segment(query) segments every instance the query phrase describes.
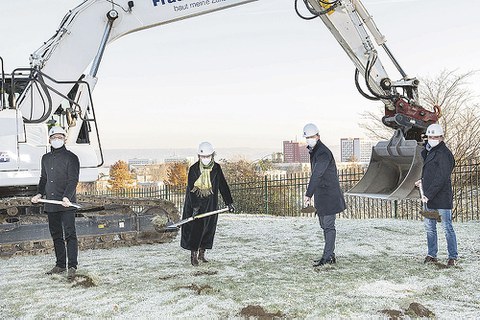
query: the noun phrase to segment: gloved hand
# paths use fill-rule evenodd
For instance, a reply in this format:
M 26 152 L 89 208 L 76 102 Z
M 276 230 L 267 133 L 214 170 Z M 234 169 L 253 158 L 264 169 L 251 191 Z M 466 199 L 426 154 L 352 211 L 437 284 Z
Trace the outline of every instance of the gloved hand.
M 429 200 L 426 196 L 422 196 L 422 200 L 421 198 L 422 202 L 427 203 Z
M 419 188 L 420 188 L 422 184 L 422 180 L 420 180 L 422 179 L 418 180 L 415 182 L 415 186 Z
M 304 196 L 304 207 L 307 207 L 311 205 L 311 197 Z
M 194 217 L 199 214 L 199 207 L 195 207 L 197 208 L 193 208 L 192 218 L 193 217 Z
M 72 205 L 72 203 L 70 201 L 67 197 L 63 197 L 62 202 L 62 206 L 67 207 L 73 206 Z
M 35 196 L 31 198 L 31 202 L 33 203 L 37 203 L 40 201 L 38 200 L 42 198 L 42 195 L 40 194 L 38 194 L 36 195 Z
M 234 213 L 235 212 L 235 208 L 233 204 L 234 203 L 228 205 L 228 210 L 230 213 Z

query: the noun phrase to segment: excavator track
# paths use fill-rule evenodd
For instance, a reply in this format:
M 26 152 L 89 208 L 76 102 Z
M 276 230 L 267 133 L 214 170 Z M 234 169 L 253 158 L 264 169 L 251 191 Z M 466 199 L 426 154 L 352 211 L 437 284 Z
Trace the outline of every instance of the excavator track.
M 78 202 L 83 207 L 76 212 L 76 226 L 79 250 L 94 249 L 105 249 L 117 247 L 170 242 L 176 237 L 177 232 L 164 232 L 164 226 L 169 222 L 179 221 L 180 216 L 179 212 L 173 203 L 162 199 L 140 198 L 122 198 L 105 196 L 77 195 Z M 41 205 L 32 204 L 29 197 L 13 197 L 0 200 L 0 257 L 10 257 L 18 255 L 34 255 L 51 253 L 54 249 L 48 227 L 48 219 Z

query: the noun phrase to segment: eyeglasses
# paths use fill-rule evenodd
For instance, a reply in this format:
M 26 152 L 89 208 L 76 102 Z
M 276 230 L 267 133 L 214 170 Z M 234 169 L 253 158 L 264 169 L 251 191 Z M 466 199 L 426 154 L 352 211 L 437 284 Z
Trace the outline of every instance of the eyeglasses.
M 64 140 L 65 138 L 65 136 L 61 134 L 55 134 L 51 136 L 50 135 L 50 139 L 59 139 Z

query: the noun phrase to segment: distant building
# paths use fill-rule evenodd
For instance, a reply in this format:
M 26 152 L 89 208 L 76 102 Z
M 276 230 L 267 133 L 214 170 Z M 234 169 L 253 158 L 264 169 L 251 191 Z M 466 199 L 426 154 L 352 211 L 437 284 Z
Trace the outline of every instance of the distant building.
M 375 144 L 375 142 L 359 138 L 342 138 L 340 141 L 341 162 L 369 162 L 371 156 L 372 148 Z
M 309 163 L 310 159 L 308 150 L 305 143 L 296 142 L 292 141 L 283 141 L 283 145 L 284 161 L 286 163 Z
M 132 158 L 134 159 L 129 159 L 128 162 L 129 167 L 134 166 L 142 166 L 156 164 L 156 160 L 150 159 L 146 159 Z

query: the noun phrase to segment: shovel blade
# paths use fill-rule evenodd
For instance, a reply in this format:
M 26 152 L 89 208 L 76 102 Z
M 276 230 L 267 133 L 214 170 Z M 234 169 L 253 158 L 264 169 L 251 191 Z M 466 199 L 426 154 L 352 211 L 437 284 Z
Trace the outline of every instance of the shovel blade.
M 372 150 L 372 155 L 369 165 L 365 174 L 359 182 L 345 194 L 351 195 L 389 200 L 399 200 L 409 198 L 419 198 L 418 190 L 415 187 L 415 182 L 420 179 L 423 165 L 423 160 L 421 156 L 422 147 L 414 140 L 405 140 L 401 131 L 397 130 L 394 136 L 389 141 L 380 141 Z

